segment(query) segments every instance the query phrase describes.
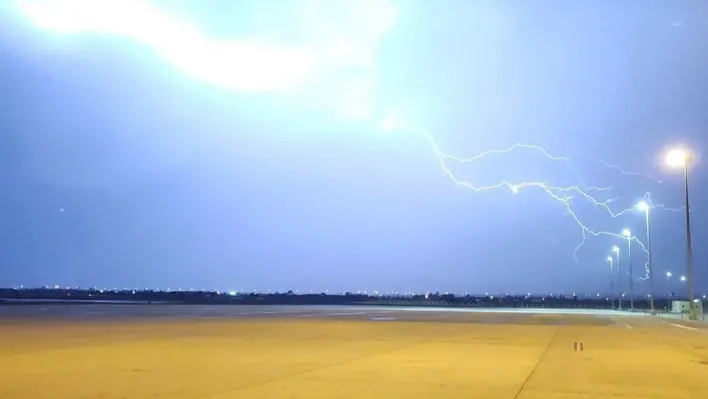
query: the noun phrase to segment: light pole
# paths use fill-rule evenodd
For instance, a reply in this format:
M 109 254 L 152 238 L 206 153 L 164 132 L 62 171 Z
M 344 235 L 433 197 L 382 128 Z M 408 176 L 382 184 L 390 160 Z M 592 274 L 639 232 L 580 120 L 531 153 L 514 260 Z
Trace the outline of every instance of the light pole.
M 694 276 L 692 252 L 692 245 L 690 221 L 689 191 L 688 168 L 689 152 L 681 149 L 676 149 L 669 152 L 666 157 L 666 161 L 669 166 L 676 168 L 683 168 L 684 176 L 684 197 L 686 237 L 686 267 L 689 308 L 689 320 L 698 320 L 698 310 L 694 302 Z
M 666 272 L 667 290 L 667 311 L 671 311 L 671 297 L 672 292 L 671 288 L 670 279 L 672 277 L 672 273 L 669 271 Z
M 627 260 L 629 273 L 629 282 L 630 304 L 630 311 L 634 311 L 634 301 L 633 280 L 633 276 L 631 260 L 631 241 L 632 237 L 630 229 L 625 229 L 621 232 L 623 236 L 627 237 L 628 259 Z
M 651 243 L 650 224 L 650 220 L 649 215 L 651 206 L 645 201 L 641 201 L 637 206 L 637 208 L 645 213 L 647 242 L 648 264 L 649 281 L 650 287 L 649 291 L 650 299 L 650 311 L 653 315 L 655 312 L 654 302 L 653 281 L 653 267 L 652 262 Z
M 611 305 L 611 309 L 614 309 L 614 294 L 615 296 L 614 283 L 613 262 L 613 257 L 608 255 L 607 260 L 609 262 L 610 268 L 610 293 Z
M 622 311 L 622 302 L 621 273 L 620 250 L 618 246 L 613 246 L 612 248 L 612 252 L 616 255 L 617 259 L 617 265 L 618 285 L 618 309 Z

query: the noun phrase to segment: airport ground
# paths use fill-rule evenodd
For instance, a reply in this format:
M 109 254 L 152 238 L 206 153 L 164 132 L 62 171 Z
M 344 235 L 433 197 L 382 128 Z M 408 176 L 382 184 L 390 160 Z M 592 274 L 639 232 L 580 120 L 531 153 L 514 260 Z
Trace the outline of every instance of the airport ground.
M 708 324 L 643 315 L 623 315 L 609 311 L 474 310 L 321 306 L 50 305 L 0 306 L 0 399 L 32 398 L 73 399 L 168 398 L 172 399 L 273 398 L 478 398 L 489 399 L 704 398 L 708 396 Z

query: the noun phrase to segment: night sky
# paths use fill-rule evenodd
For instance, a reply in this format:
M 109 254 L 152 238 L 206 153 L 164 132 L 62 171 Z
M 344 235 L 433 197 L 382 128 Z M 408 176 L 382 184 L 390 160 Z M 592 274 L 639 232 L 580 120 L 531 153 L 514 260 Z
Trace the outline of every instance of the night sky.
M 465 163 L 442 157 L 456 179 L 477 186 L 534 182 L 557 187 L 576 186 L 617 212 L 631 208 L 649 192 L 656 206 L 651 211 L 652 250 L 657 292 L 667 292 L 666 270 L 673 272 L 672 290 L 682 290 L 678 277 L 686 272 L 682 173 L 663 166 L 663 154 L 674 145 L 689 145 L 696 155 L 690 174 L 697 291 L 708 291 L 708 250 L 706 165 L 699 160 L 708 147 L 708 8 L 704 1 L 498 1 L 417 0 L 328 2 L 298 1 L 64 1 L 60 12 L 40 12 L 43 1 L 4 1 L 0 10 L 0 285 L 190 288 L 231 290 L 507 292 L 528 293 L 608 291 L 611 246 L 620 246 L 625 273 L 627 242 L 607 234 L 589 235 L 583 247 L 583 230 L 562 203 L 538 185 L 513 191 L 506 187 L 479 192 L 458 184 L 443 170 L 436 151 L 463 158 L 521 143 L 543 147 L 554 159 L 533 148 L 520 147 Z M 631 210 L 616 218 L 575 191 L 556 191 L 590 231 L 617 234 L 628 227 L 646 244 L 643 212 Z M 644 278 L 645 252 L 634 242 L 631 253 L 638 294 L 649 290 Z

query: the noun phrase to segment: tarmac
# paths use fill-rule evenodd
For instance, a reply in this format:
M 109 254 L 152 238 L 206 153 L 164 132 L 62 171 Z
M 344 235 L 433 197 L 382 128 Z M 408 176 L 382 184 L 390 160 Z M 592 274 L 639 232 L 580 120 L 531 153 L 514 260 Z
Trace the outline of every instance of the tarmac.
M 186 305 L 111 305 L 13 305 L 0 307 L 0 398 L 105 399 L 140 398 L 210 399 L 249 398 L 477 398 L 488 399 L 693 398 L 708 398 L 708 324 L 608 311 L 500 309 L 485 310 L 339 306 L 208 306 Z

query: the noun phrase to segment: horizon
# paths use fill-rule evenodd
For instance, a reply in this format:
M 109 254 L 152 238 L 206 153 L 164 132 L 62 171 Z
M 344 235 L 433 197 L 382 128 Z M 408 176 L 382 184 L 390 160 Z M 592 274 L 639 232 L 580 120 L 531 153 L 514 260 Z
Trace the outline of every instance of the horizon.
M 605 300 L 612 299 L 612 292 L 554 292 L 547 293 L 537 292 L 487 292 L 483 293 L 463 292 L 424 291 L 420 292 L 365 291 L 341 292 L 294 290 L 242 291 L 238 290 L 206 289 L 187 289 L 153 288 L 147 287 L 143 288 L 135 287 L 75 287 L 41 286 L 32 287 L 15 286 L 11 287 L 0 287 L 0 290 L 34 290 L 81 291 L 97 291 L 101 293 L 130 293 L 147 292 L 170 293 L 215 293 L 221 295 L 235 296 L 244 295 L 282 295 L 286 294 L 299 295 L 322 295 L 341 296 L 347 294 L 374 297 L 398 297 L 425 296 L 429 295 L 442 296 L 452 295 L 456 297 L 492 298 L 515 297 L 537 298 L 550 297 L 587 297 Z M 657 293 L 655 299 L 674 298 L 682 298 L 686 295 L 674 293 Z M 697 292 L 696 296 L 700 299 L 708 299 L 708 293 Z M 637 293 L 633 298 L 649 298 L 648 294 Z M 629 293 L 623 293 L 621 298 L 630 298 Z M 618 298 L 616 292 L 614 298 Z

